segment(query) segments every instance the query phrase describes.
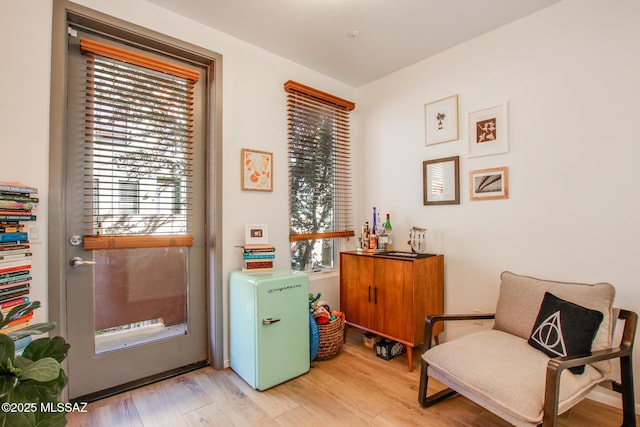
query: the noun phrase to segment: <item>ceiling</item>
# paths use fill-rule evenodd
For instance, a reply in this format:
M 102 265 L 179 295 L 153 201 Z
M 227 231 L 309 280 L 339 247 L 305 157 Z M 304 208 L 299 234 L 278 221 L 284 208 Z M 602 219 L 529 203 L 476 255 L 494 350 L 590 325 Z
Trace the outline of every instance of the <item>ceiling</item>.
M 370 82 L 560 1 L 556 0 L 147 0 L 153 3 L 281 56 L 354 87 Z

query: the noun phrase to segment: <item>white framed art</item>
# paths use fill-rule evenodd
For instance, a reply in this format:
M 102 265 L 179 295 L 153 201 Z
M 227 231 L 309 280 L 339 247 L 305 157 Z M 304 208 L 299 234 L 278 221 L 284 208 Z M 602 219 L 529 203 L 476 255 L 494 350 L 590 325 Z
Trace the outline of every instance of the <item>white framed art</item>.
M 459 138 L 458 111 L 458 95 L 454 95 L 449 97 L 432 102 L 425 105 L 425 145 L 431 145 L 456 140 Z
M 484 156 L 508 152 L 508 146 L 507 103 L 504 104 L 473 112 L 469 114 L 469 157 Z
M 268 244 L 268 239 L 267 224 L 245 224 L 245 245 L 261 245 Z

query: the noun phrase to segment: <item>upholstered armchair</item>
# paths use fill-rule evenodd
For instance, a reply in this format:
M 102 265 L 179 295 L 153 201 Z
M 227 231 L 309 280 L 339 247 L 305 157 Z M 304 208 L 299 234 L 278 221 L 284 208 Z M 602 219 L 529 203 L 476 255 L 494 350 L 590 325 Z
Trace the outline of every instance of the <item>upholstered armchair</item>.
M 501 276 L 500 293 L 495 314 L 447 315 L 428 316 L 425 322 L 425 343 L 427 350 L 423 353 L 419 392 L 419 402 L 426 408 L 456 393 L 461 394 L 516 426 L 556 425 L 557 415 L 566 411 L 583 399 L 595 386 L 611 380 L 613 389 L 622 394 L 623 426 L 636 426 L 632 362 L 632 356 L 637 320 L 637 313 L 613 308 L 615 288 L 606 282 L 592 285 L 549 281 L 504 272 Z M 467 320 L 473 319 L 495 319 L 494 327 L 470 334 L 432 347 L 432 330 L 437 322 Z M 428 381 L 431 376 L 449 388 L 428 396 Z M 612 343 L 618 318 L 624 321 L 621 341 L 617 346 Z M 621 382 L 608 379 L 614 359 L 619 361 Z

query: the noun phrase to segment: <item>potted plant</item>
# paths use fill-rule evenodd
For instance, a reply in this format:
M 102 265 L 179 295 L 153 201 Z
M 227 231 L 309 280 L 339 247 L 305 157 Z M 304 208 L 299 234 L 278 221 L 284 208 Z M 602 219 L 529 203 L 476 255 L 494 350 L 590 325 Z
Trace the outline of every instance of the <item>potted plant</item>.
M 53 321 L 31 325 L 5 334 L 0 331 L 0 426 L 24 427 L 35 426 L 57 427 L 66 425 L 66 404 L 57 400 L 67 383 L 67 377 L 60 365 L 67 355 L 70 345 L 61 337 L 33 339 L 24 349 L 21 355 L 16 354 L 14 342 L 22 338 L 38 335 L 50 331 L 57 325 Z M 0 312 L 0 329 L 40 307 L 38 300 L 17 305 L 4 316 Z

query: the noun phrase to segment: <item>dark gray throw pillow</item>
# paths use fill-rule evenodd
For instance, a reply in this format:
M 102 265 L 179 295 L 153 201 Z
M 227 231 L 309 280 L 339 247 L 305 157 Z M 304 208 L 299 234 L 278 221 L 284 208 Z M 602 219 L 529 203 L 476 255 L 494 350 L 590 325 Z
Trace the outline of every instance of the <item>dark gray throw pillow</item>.
M 562 357 L 590 353 L 594 338 L 603 319 L 603 313 L 596 310 L 589 309 L 568 301 L 559 298 L 546 291 L 541 306 L 528 341 L 530 345 L 551 357 Z M 585 367 L 581 366 L 569 368 L 574 374 L 583 374 Z

